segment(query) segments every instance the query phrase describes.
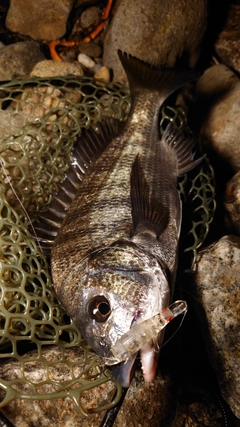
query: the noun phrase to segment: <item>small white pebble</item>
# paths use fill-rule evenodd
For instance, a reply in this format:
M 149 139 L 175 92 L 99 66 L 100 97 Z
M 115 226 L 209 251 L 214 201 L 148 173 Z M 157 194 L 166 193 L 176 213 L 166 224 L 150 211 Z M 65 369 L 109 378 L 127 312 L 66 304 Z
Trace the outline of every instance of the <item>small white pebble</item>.
M 78 62 L 84 66 L 89 69 L 93 68 L 96 64 L 95 63 L 88 55 L 81 53 L 78 56 Z

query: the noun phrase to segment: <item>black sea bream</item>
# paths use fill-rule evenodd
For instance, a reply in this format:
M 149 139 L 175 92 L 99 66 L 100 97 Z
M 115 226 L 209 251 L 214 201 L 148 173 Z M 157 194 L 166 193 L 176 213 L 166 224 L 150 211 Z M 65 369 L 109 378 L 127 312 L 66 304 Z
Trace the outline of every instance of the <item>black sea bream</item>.
M 69 315 L 74 319 L 82 334 L 98 355 L 105 357 L 115 342 L 134 325 L 160 312 L 170 304 L 173 292 L 177 266 L 178 246 L 182 215 L 180 198 L 177 189 L 177 178 L 197 165 L 201 159 L 195 160 L 192 151 L 195 142 L 190 138 L 186 138 L 170 124 L 161 139 L 159 132 L 159 110 L 166 98 L 185 83 L 196 79 L 197 72 L 171 69 L 157 70 L 137 59 L 118 52 L 129 81 L 132 103 L 129 117 L 120 131 L 114 118 L 98 124 L 98 133 L 92 130 L 87 131 L 79 138 L 73 154 L 74 161 L 60 191 L 49 210 L 49 222 L 45 213 L 45 222 L 48 222 L 50 236 L 55 225 L 60 227 L 52 249 L 51 260 L 52 275 L 56 294 Z M 141 348 L 140 352 L 143 374 L 146 381 L 153 381 L 156 372 L 158 348 L 163 338 L 163 331 Z M 136 357 L 135 353 L 127 362 L 115 366 L 115 374 L 125 388 L 130 384 L 132 367 Z M 67 207 L 72 197 L 72 203 Z

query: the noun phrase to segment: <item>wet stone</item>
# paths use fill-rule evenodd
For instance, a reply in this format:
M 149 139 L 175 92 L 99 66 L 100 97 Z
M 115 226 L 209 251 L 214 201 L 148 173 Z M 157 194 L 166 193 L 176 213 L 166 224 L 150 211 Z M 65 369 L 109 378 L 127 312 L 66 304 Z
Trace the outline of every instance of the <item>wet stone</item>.
M 227 225 L 230 231 L 234 232 L 238 235 L 240 235 L 240 170 L 227 184 L 225 192 L 224 200 L 224 204 L 226 213 L 226 219 Z
M 0 138 L 5 138 L 7 137 L 18 130 L 26 124 L 26 118 L 21 114 L 15 113 L 14 115 L 14 111 L 12 108 L 8 108 L 6 111 L 0 110 Z
M 22 399 L 17 399 L 8 404 L 2 411 L 5 416 L 12 422 L 15 427 L 44 427 L 48 425 L 52 427 L 64 427 L 68 425 L 76 427 L 87 427 L 94 426 L 98 427 L 103 417 L 103 414 L 95 414 L 88 417 L 83 416 L 71 398 L 68 397 L 64 399 L 45 400 L 35 400 L 31 401 Z
M 197 293 L 197 297 L 204 308 L 206 316 L 205 321 L 203 312 L 200 313 L 199 320 L 201 324 L 207 352 L 213 368 L 216 374 L 223 397 L 229 405 L 235 415 L 240 419 L 240 391 L 239 387 L 240 379 L 240 360 L 239 356 L 240 328 L 240 307 L 239 303 L 240 291 L 240 268 L 239 264 L 240 254 L 240 238 L 236 236 L 226 236 L 198 253 L 195 276 Z
M 24 35 L 29 36 L 36 40 L 54 40 L 63 37 L 66 31 L 66 25 L 68 16 L 73 6 L 74 0 L 43 0 L 39 1 L 25 0 L 10 0 L 10 7 L 7 16 L 6 25 L 9 30 Z
M 229 13 L 226 23 L 223 30 L 220 34 L 215 44 L 215 50 L 219 58 L 222 62 L 228 66 L 233 68 L 240 73 L 240 28 L 239 24 L 240 20 L 240 4 L 232 4 Z
M 14 77 L 21 77 L 29 75 L 35 64 L 44 59 L 44 56 L 41 51 L 38 42 L 28 41 L 26 42 L 20 42 L 1 48 L 0 53 L 0 81 L 10 80 Z
M 118 49 L 131 54 L 136 57 L 157 67 L 162 66 L 173 67 L 184 51 L 186 58 L 186 66 L 194 67 L 199 57 L 201 42 L 206 29 L 207 15 L 206 1 L 178 0 L 162 0 L 160 3 L 155 0 L 137 0 L 130 2 L 127 0 L 123 0 L 117 4 L 118 7 L 107 32 L 104 42 L 104 50 L 103 61 L 104 65 L 113 70 L 114 80 L 122 83 L 126 83 L 126 77 L 117 55 Z
M 165 420 L 166 416 L 169 412 L 169 402 L 168 398 L 171 387 L 171 383 L 168 378 L 164 380 L 159 376 L 151 383 L 146 383 L 144 380 L 141 372 L 137 371 L 125 398 L 113 427 L 132 427 L 139 426 L 157 427 Z M 174 413 L 174 408 L 172 408 L 172 409 Z
M 15 399 L 4 407 L 2 411 L 7 418 L 13 423 L 15 427 L 42 427 L 48 425 L 55 427 L 65 427 L 66 425 L 80 427 L 99 427 L 105 413 L 103 412 L 87 416 L 83 415 L 77 406 L 71 398 L 67 397 L 66 398 L 35 400 L 31 401 L 27 399 Z M 157 427 L 159 424 L 159 420 L 164 420 L 167 412 L 169 412 L 168 390 L 171 385 L 168 378 L 164 380 L 158 376 L 153 383 L 146 383 L 143 379 L 142 373 L 138 371 L 135 376 L 124 400 L 123 405 L 119 413 L 115 422 L 114 427 L 131 427 L 140 426 Z M 85 408 L 93 408 L 111 401 L 114 391 L 113 383 L 107 382 L 100 386 L 87 390 L 83 393 L 81 401 Z M 66 364 L 59 366 L 57 364 L 51 365 L 48 371 L 50 378 L 54 383 L 48 384 L 47 393 L 53 393 L 57 384 L 70 379 L 69 375 L 71 372 Z M 46 381 L 46 372 L 42 363 L 36 360 L 25 366 L 25 377 L 36 385 Z M 0 371 L 1 377 L 6 380 L 12 380 L 21 377 L 21 367 L 18 361 L 11 359 L 1 364 Z M 48 346 L 41 350 L 45 360 L 50 361 L 58 360 L 60 351 L 57 347 L 52 346 Z M 74 348 L 65 350 L 67 359 L 77 363 L 79 356 L 79 349 Z M 26 393 L 26 385 L 19 383 L 15 388 L 20 392 Z M 26 358 L 36 357 L 36 352 L 29 352 Z M 74 369 L 74 375 L 76 378 L 79 374 L 77 365 Z M 82 365 L 79 370 L 83 369 Z
M 101 21 L 102 11 L 97 7 L 90 7 L 81 14 L 80 23 L 82 29 L 87 30 L 85 29 L 91 30 L 95 28 L 99 23 Z
M 80 42 L 78 46 L 79 52 L 83 53 L 93 58 L 100 58 L 102 55 L 102 46 L 99 45 L 99 44 L 92 42 L 87 43 L 85 42 Z
M 240 80 L 229 68 L 223 65 L 214 65 L 206 70 L 198 81 L 196 89 L 196 99 L 195 106 L 192 112 L 193 117 L 198 120 L 200 130 L 199 137 L 199 141 L 207 152 L 212 152 L 215 159 L 222 162 L 226 166 L 231 169 L 232 173 L 236 173 L 240 168 Z
M 66 62 L 50 60 L 44 60 L 38 63 L 37 63 L 30 74 L 30 76 L 35 77 L 42 77 L 65 76 L 72 75 L 77 76 L 81 76 L 83 75 L 83 71 L 81 66 L 77 61 L 71 62 Z
M 86 417 L 70 397 L 49 400 L 45 398 L 41 400 L 15 399 L 1 409 L 4 415 L 12 422 L 15 427 L 42 427 L 46 426 L 57 427 L 65 427 L 66 425 L 80 427 L 99 426 L 104 414 L 104 412 Z M 44 395 L 58 390 L 58 384 L 71 378 L 71 370 L 67 364 L 55 364 L 50 367 L 48 371 L 48 375 L 53 382 L 47 385 L 43 383 L 46 381 L 46 370 L 41 362 L 35 360 L 25 367 L 25 377 L 37 386 L 39 382 L 44 384 L 39 388 L 39 392 Z M 114 388 L 112 382 L 107 382 L 99 386 L 85 391 L 82 395 L 81 401 L 85 408 L 91 408 L 111 401 L 114 392 Z M 9 358 L 9 360 L 0 365 L 0 371 L 1 377 L 7 380 L 21 378 L 21 368 L 19 362 Z M 75 378 L 79 375 L 83 367 L 76 364 L 81 354 L 81 350 L 77 347 L 65 350 L 66 358 L 76 363 L 74 370 Z M 59 348 L 52 346 L 48 346 L 42 349 L 42 354 L 45 360 L 49 362 L 58 360 L 61 352 Z M 26 394 L 26 384 L 20 381 L 15 387 L 17 391 Z M 36 357 L 36 350 L 28 353 L 27 357 Z M 31 386 L 28 391 L 31 396 Z M 2 392 L 0 389 L 0 398 Z

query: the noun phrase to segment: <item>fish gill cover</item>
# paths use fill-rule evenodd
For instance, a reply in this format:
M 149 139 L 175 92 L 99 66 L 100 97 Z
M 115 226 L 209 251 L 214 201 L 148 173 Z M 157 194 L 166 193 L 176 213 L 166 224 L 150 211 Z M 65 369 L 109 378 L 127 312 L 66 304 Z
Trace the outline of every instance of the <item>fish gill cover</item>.
M 97 121 L 110 116 L 123 121 L 127 118 L 130 107 L 130 99 L 128 88 L 117 84 L 108 84 L 88 78 L 61 77 L 49 79 L 14 80 L 0 85 L 0 168 L 0 358 L 11 363 L 11 373 L 4 372 L 4 365 L 0 363 L 0 408 L 15 398 L 47 399 L 70 396 L 85 415 L 107 409 L 115 405 L 121 396 L 121 386 L 108 371 L 101 369 L 102 362 L 91 350 L 84 341 L 74 324 L 57 301 L 52 285 L 48 262 L 41 251 L 37 241 L 29 231 L 29 220 L 24 209 L 33 221 L 38 210 L 50 202 L 52 194 L 57 191 L 57 184 L 62 180 L 71 160 L 71 152 L 77 137 L 83 129 L 96 125 Z M 183 198 L 191 207 L 191 219 L 188 224 L 184 245 L 184 252 L 189 255 L 187 268 L 193 269 L 197 250 L 206 238 L 215 210 L 214 172 L 206 157 L 201 165 L 189 175 L 185 175 L 179 182 L 179 189 Z M 160 130 L 162 134 L 170 120 L 182 131 L 189 131 L 183 109 L 164 105 L 161 112 Z M 99 402 L 95 408 L 88 408 L 86 394 L 88 390 L 99 387 L 106 382 L 112 392 L 112 400 Z M 37 372 L 35 376 L 30 373 Z

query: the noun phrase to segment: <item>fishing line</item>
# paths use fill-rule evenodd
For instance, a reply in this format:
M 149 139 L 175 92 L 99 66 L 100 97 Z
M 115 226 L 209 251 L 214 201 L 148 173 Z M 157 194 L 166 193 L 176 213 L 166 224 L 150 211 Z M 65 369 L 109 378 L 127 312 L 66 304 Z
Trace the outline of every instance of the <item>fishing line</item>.
M 192 293 L 184 289 L 179 288 L 175 288 L 175 290 L 179 290 L 184 293 L 186 293 L 192 297 L 204 310 L 205 311 L 203 303 Z
M 108 410 L 107 411 L 100 425 L 100 427 L 112 427 L 115 421 L 119 411 L 120 410 L 128 390 L 128 388 L 123 388 L 122 393 L 122 395 L 120 401 L 112 408 Z M 115 398 L 117 391 L 114 396 L 114 398 Z
M 43 252 L 43 250 L 41 246 L 40 241 L 37 235 L 32 222 L 28 213 L 20 199 L 15 190 L 12 184 L 5 168 L 3 162 L 1 158 L 0 159 L 0 163 L 7 182 L 9 185 L 13 193 L 18 201 L 24 212 L 28 220 L 33 232 L 33 234 L 37 242 L 37 244 L 41 252 Z
M 0 410 L 0 427 L 15 427 L 7 417 L 6 419 L 6 417 Z
M 212 394 L 214 395 L 217 402 L 220 408 L 222 414 L 223 420 L 223 427 L 229 427 L 232 423 L 232 419 L 231 421 L 232 415 L 231 410 L 226 402 L 223 398 L 219 389 L 217 392 L 216 390 L 212 390 Z M 181 290 L 184 294 L 184 292 L 191 296 L 201 307 L 205 312 L 205 310 L 203 303 L 195 296 L 195 295 L 188 291 L 184 289 L 176 288 L 176 290 Z
M 172 335 L 169 339 L 160 346 L 158 351 L 161 351 L 159 350 L 163 347 L 175 336 L 182 326 L 183 322 L 188 310 L 186 310 L 183 314 L 182 320 L 181 320 L 180 324 L 177 329 Z

